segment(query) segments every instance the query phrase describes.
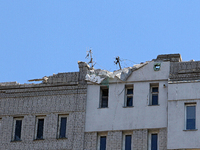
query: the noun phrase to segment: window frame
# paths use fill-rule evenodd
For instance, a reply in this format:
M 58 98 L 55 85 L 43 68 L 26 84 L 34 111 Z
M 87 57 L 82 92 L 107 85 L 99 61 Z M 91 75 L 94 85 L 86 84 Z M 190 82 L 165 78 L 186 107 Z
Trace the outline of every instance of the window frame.
M 47 116 L 37 116 L 36 118 L 35 131 L 35 140 L 44 140 L 44 136 L 45 122 L 45 117 Z M 39 119 L 43 119 L 44 120 L 43 125 L 43 127 L 42 138 L 38 138 L 38 124 L 39 126 L 38 122 L 39 124 Z
M 67 129 L 68 125 L 67 126 L 69 115 L 58 115 L 58 124 L 57 135 L 57 139 L 63 139 L 68 138 L 67 134 L 68 136 L 68 127 Z M 61 118 L 66 118 L 66 126 L 65 133 L 65 137 L 60 137 L 61 121 Z
M 185 103 L 185 121 L 184 125 L 185 125 L 184 129 L 187 131 L 193 130 L 197 130 L 196 127 L 197 127 L 196 114 L 196 102 L 194 103 Z M 189 106 L 195 106 L 195 128 L 193 129 L 187 129 L 187 107 Z
M 133 132 L 129 131 L 125 131 L 124 133 L 123 131 L 123 141 L 122 146 L 123 146 L 122 150 L 125 150 L 126 146 L 125 148 L 126 144 L 125 145 L 126 142 L 126 136 L 129 135 L 131 136 L 131 150 L 132 150 L 133 140 Z
M 150 95 L 149 102 L 149 106 L 158 106 L 159 104 L 159 83 L 150 83 Z M 153 100 L 152 102 L 153 98 L 152 99 L 153 95 L 154 95 L 157 94 L 158 99 L 157 100 L 157 104 L 152 104 Z M 158 92 L 153 92 L 153 88 L 154 88 L 157 87 L 158 88 Z
M 12 137 L 12 141 L 22 141 L 22 136 L 21 138 L 22 134 L 22 130 L 23 122 L 23 117 L 14 117 L 13 120 L 13 128 Z M 17 121 L 21 121 L 20 134 L 20 138 L 18 139 L 15 138 L 16 134 L 16 123 Z
M 99 104 L 99 108 L 108 108 L 109 94 L 109 87 L 107 86 L 100 86 L 100 97 Z M 102 105 L 103 101 L 103 98 L 107 98 L 107 106 L 103 107 Z M 108 91 L 108 96 L 103 96 L 103 90 L 104 90 L 107 89 Z
M 157 131 L 150 131 L 148 134 L 148 150 L 153 150 L 151 148 L 152 140 L 151 139 L 153 134 L 157 134 L 157 150 L 159 150 L 159 132 Z
M 124 96 L 125 94 L 124 99 L 124 107 L 133 107 L 133 102 L 134 89 L 134 85 L 132 84 L 129 84 L 125 85 L 125 92 Z M 127 99 L 128 97 L 132 97 L 132 105 L 130 106 L 127 105 Z M 133 93 L 133 94 L 129 94 L 127 93 L 128 89 L 132 89 Z
M 100 146 L 101 137 L 106 137 L 106 145 L 105 150 L 107 147 L 107 133 L 103 132 L 102 133 L 98 133 L 98 137 L 97 141 L 98 139 L 97 146 L 97 150 L 100 150 L 101 144 Z

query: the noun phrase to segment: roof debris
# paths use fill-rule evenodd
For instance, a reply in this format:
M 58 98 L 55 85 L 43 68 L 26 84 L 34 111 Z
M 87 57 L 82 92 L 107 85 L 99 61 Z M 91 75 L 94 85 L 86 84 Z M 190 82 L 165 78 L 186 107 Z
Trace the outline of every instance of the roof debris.
M 150 62 L 146 62 L 142 64 L 137 64 L 132 67 L 124 68 L 123 69 L 112 72 L 110 72 L 106 70 L 102 70 L 98 69 L 94 70 L 89 70 L 91 71 L 87 74 L 86 75 L 85 80 L 88 81 L 99 84 L 101 84 L 103 80 L 107 79 L 108 78 L 115 78 L 115 77 L 123 81 L 126 81 L 133 71 L 134 71 L 144 66 Z
M 38 81 L 43 81 L 45 84 L 47 82 L 48 78 L 49 77 L 45 76 L 42 78 L 38 79 L 34 79 L 28 80 L 29 82 Z

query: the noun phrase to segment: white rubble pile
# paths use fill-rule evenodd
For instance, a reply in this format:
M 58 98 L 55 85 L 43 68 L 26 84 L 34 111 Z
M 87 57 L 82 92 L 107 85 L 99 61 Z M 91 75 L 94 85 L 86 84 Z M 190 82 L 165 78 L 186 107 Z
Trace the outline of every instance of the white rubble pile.
M 126 81 L 129 76 L 130 76 L 132 72 L 144 66 L 150 62 L 144 62 L 146 63 L 138 64 L 134 65 L 133 67 L 123 68 L 122 70 L 118 70 L 113 72 L 110 72 L 106 70 L 102 70 L 98 71 L 94 70 L 89 70 L 91 71 L 87 74 L 86 75 L 85 80 L 88 81 L 99 84 L 105 79 L 108 78 L 115 78 L 115 77 L 123 81 Z

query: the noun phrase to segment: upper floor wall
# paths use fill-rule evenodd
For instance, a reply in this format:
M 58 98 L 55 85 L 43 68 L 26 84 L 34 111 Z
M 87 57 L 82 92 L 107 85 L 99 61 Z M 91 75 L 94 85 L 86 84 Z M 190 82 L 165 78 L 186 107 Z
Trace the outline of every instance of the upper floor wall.
M 200 90 L 199 85 L 200 87 L 200 82 L 198 81 L 182 81 L 184 82 L 170 83 L 169 81 L 168 88 L 168 99 L 169 101 L 174 100 L 172 101 L 181 100 L 189 100 L 200 99 Z
M 159 61 L 153 62 L 155 61 L 152 61 L 150 62 L 146 65 L 138 70 L 133 72 L 131 75 L 127 80 L 127 82 L 131 82 L 136 81 L 134 82 L 144 81 L 148 81 L 163 80 L 167 80 L 169 78 L 170 62 L 165 62 Z M 154 70 L 154 69 L 158 63 L 159 65 L 160 63 L 160 69 L 157 71 Z
M 122 81 L 116 78 L 110 79 L 108 84 L 106 85 L 88 84 L 87 92 L 86 117 L 85 132 L 98 131 L 121 130 L 143 129 L 146 128 L 162 128 L 167 127 L 167 87 L 169 72 L 170 62 L 156 62 L 152 61 L 147 64 L 141 68 L 135 71 L 133 71 L 126 81 Z M 126 107 L 126 86 L 128 87 L 131 85 L 133 88 L 133 107 Z M 100 104 L 102 99 L 102 95 L 101 90 L 102 87 L 108 87 L 108 107 L 102 109 Z M 151 91 L 152 85 L 158 87 L 158 104 L 154 105 L 150 104 L 151 96 Z M 154 65 L 160 63 L 160 71 L 154 71 Z

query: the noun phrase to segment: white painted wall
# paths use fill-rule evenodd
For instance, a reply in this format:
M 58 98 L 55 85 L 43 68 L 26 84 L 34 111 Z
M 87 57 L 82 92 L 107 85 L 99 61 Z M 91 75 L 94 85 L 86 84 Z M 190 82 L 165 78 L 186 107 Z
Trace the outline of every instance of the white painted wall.
M 150 128 L 160 128 L 167 127 L 167 87 L 163 88 L 163 84 L 167 85 L 167 81 L 169 74 L 169 62 L 165 62 L 161 63 L 161 71 L 154 71 L 153 66 L 154 62 L 152 62 L 140 69 L 132 73 L 132 75 L 128 78 L 127 82 L 132 82 L 134 85 L 134 90 L 133 103 L 134 107 L 130 108 L 123 108 L 124 104 L 124 91 L 125 83 L 122 83 L 119 79 L 117 83 L 109 84 L 109 97 L 108 108 L 99 108 L 100 89 L 100 85 L 88 85 L 87 94 L 86 119 L 85 132 L 96 131 L 121 130 L 141 129 Z M 159 106 L 148 106 L 149 102 L 149 95 L 150 83 L 159 83 Z
M 195 82 L 191 83 L 183 83 L 173 84 L 169 84 L 169 87 L 168 92 L 170 93 L 168 99 L 171 100 L 184 100 L 195 99 L 199 99 L 200 97 L 200 82 Z
M 200 96 L 200 91 L 199 86 L 200 88 L 200 82 L 196 83 L 190 83 L 170 84 L 168 86 L 169 93 L 168 110 L 168 141 L 167 148 L 170 149 L 177 149 L 182 148 L 186 149 L 187 148 L 200 148 L 200 144 L 199 140 L 200 136 L 200 120 L 199 116 L 200 112 L 200 102 L 199 104 Z M 185 103 L 189 103 L 187 102 L 196 102 L 196 125 L 197 131 L 184 131 L 185 127 Z

